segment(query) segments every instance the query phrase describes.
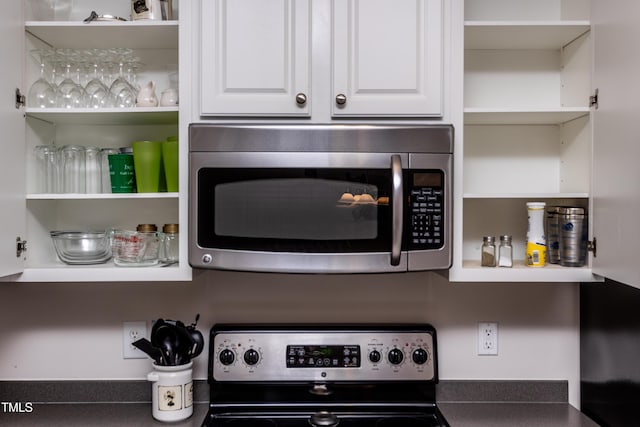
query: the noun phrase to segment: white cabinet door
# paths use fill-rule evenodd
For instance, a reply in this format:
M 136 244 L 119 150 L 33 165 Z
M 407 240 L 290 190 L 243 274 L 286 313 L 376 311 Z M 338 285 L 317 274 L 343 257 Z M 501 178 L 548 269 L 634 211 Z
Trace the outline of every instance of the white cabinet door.
M 16 109 L 14 95 L 16 89 L 20 88 L 23 94 L 27 92 L 22 83 L 23 46 L 21 40 L 23 40 L 22 11 L 23 2 L 12 1 L 3 5 L 3 10 L 0 16 L 0 52 L 2 52 L 4 64 L 0 69 L 0 92 L 3 98 L 0 104 L 0 127 L 2 134 L 0 165 L 0 278 L 23 271 L 23 257 L 16 254 L 16 237 L 25 239 L 26 222 L 25 217 L 26 213 L 24 159 L 25 153 L 25 125 L 22 109 Z
M 333 116 L 413 116 L 418 117 L 441 116 L 443 111 L 443 5 L 442 0 L 333 0 Z
M 592 22 L 595 45 L 594 56 L 594 87 L 599 89 L 598 108 L 593 112 L 594 124 L 593 207 L 594 235 L 597 239 L 597 255 L 593 260 L 594 273 L 640 288 L 640 269 L 638 265 L 638 246 L 640 242 L 639 214 L 640 210 L 640 105 L 640 49 L 637 42 L 640 38 L 640 29 L 637 19 L 640 14 L 640 3 L 635 0 L 619 0 L 613 8 L 608 0 L 592 0 Z
M 202 2 L 201 25 L 201 115 L 251 115 L 288 116 L 295 115 L 308 116 L 310 112 L 309 92 L 310 68 L 310 0 L 208 0 Z

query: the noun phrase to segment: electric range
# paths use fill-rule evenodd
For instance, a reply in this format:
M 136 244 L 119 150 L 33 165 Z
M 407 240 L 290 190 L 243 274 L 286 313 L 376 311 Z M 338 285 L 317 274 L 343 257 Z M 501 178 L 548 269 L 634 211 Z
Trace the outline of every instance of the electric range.
M 208 378 L 210 389 L 210 408 L 202 425 L 209 427 L 293 427 L 297 426 L 384 427 L 426 427 L 449 426 L 436 405 L 436 384 L 438 380 L 436 330 L 430 325 L 274 325 L 227 324 L 214 326 L 210 331 Z

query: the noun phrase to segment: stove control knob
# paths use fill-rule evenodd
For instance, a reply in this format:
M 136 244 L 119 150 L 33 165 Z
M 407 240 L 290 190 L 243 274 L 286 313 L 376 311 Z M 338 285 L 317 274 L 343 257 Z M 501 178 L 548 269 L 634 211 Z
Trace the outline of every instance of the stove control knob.
M 244 354 L 244 360 L 247 365 L 255 365 L 259 362 L 260 356 L 259 354 L 256 350 L 252 349 L 248 349 Z
M 421 365 L 427 362 L 428 360 L 428 355 L 427 351 L 421 348 L 417 348 L 412 354 L 412 358 L 413 362 L 419 365 Z
M 223 349 L 219 354 L 219 359 L 222 364 L 226 366 L 230 365 L 233 363 L 235 359 L 235 355 L 233 351 L 228 349 Z
M 375 350 L 374 350 L 369 353 L 369 359 L 372 363 L 376 363 L 380 362 L 381 358 L 381 355 L 379 351 Z
M 399 348 L 395 348 L 391 350 L 390 350 L 388 355 L 388 359 L 390 363 L 394 365 L 398 365 L 401 364 L 404 358 L 404 354 L 403 354 L 402 350 L 398 349 Z

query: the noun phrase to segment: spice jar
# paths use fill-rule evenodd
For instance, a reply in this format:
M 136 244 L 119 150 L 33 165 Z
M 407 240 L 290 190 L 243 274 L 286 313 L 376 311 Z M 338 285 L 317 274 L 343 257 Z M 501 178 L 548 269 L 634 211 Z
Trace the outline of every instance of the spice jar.
M 179 241 L 178 236 L 179 228 L 178 224 L 165 224 L 163 227 L 163 231 L 162 252 L 161 261 L 168 263 L 173 263 L 178 261 L 179 255 Z
M 496 254 L 495 237 L 491 236 L 484 236 L 481 251 L 481 265 L 488 267 L 496 267 Z
M 513 267 L 513 260 L 512 256 L 513 254 L 512 241 L 512 237 L 509 235 L 501 235 L 500 238 L 500 244 L 498 250 L 498 267 Z

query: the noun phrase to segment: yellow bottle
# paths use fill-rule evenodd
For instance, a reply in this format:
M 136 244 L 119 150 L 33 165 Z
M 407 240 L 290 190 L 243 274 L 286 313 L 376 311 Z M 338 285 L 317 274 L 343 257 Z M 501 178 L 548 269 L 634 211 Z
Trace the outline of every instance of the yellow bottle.
M 527 242 L 526 247 L 526 265 L 533 267 L 544 267 L 546 260 L 546 240 L 544 232 L 544 228 L 545 202 L 527 202 L 528 218 Z

